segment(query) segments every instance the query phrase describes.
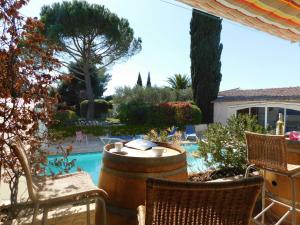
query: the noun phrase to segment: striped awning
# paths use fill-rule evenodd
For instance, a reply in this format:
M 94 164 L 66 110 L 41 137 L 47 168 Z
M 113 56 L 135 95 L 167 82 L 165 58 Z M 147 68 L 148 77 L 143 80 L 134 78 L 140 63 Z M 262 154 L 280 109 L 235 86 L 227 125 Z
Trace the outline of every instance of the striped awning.
M 195 8 L 213 15 L 228 19 L 254 28 L 271 34 L 293 42 L 300 42 L 300 0 L 178 0 L 178 1 L 189 5 Z

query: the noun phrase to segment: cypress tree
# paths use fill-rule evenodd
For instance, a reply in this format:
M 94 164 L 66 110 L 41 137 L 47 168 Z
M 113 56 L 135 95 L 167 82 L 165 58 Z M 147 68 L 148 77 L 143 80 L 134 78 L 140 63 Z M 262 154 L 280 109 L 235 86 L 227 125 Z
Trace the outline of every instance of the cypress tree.
M 148 72 L 147 85 L 145 86 L 150 87 L 151 87 L 151 81 L 150 76 L 150 72 Z
M 143 86 L 142 81 L 142 79 L 140 73 L 138 75 L 137 85 L 142 87 Z
M 213 123 L 213 106 L 212 101 L 217 98 L 220 84 L 222 76 L 221 72 L 221 55 L 223 46 L 220 42 L 220 38 L 222 27 L 222 19 L 206 14 L 194 9 L 190 25 L 191 45 L 190 53 L 191 63 L 191 73 L 192 85 L 194 100 L 203 113 L 203 123 Z

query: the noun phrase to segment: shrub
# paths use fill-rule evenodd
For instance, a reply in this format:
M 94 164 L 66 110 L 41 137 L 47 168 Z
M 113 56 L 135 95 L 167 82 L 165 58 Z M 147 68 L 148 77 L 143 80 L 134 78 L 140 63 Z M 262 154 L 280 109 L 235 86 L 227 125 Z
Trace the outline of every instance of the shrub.
M 199 142 L 199 155 L 203 157 L 208 167 L 213 167 L 214 169 L 218 169 L 226 171 L 230 171 L 229 175 L 235 175 L 240 174 L 245 172 L 247 160 L 246 150 L 245 131 L 250 131 L 260 133 L 264 133 L 264 128 L 260 125 L 259 125 L 256 117 L 247 115 L 238 115 L 237 117 L 233 116 L 229 118 L 226 125 L 224 126 L 220 124 L 213 124 L 209 126 L 207 130 L 204 134 L 205 139 Z
M 91 134 L 95 136 L 103 136 L 109 134 L 113 136 L 128 135 L 133 135 L 146 134 L 151 131 L 154 127 L 150 125 L 144 124 L 142 125 L 133 125 L 111 126 L 86 126 L 66 125 L 52 126 L 49 130 L 52 137 L 56 140 L 63 139 L 67 137 L 74 137 L 76 131 L 80 130 L 86 134 Z M 165 129 L 168 127 L 160 126 L 155 126 L 155 129 Z
M 189 102 L 171 102 L 161 103 L 156 105 L 152 105 L 144 103 L 134 101 L 126 104 L 121 104 L 118 109 L 121 122 L 129 124 L 144 124 L 159 125 L 170 126 L 174 125 L 179 126 L 183 126 L 189 124 L 196 124 L 201 122 L 201 111 L 197 106 L 193 105 Z
M 78 117 L 74 111 L 68 110 L 60 110 L 55 113 L 54 118 L 60 122 L 58 123 L 64 124 L 69 123 L 67 122 L 73 121 L 77 119 L 78 119 Z
M 138 86 L 137 86 L 133 88 L 127 87 L 120 87 L 116 89 L 116 93 L 114 96 L 113 100 L 115 104 L 126 104 L 132 102 L 141 102 L 152 105 L 158 104 L 163 102 L 180 101 L 189 101 L 193 99 L 192 89 L 191 88 L 180 90 L 173 90 L 169 88 L 161 87 L 150 87 L 146 88 Z
M 111 100 L 106 102 L 108 103 L 108 109 L 113 109 L 113 101 Z
M 94 106 L 95 112 L 94 111 L 95 118 L 103 118 L 108 112 L 108 110 L 112 108 L 112 104 L 102 99 L 96 99 L 94 100 L 95 108 Z M 80 103 L 80 113 L 81 117 L 86 117 L 87 113 L 88 105 L 88 100 L 85 100 Z
M 118 116 L 121 122 L 128 124 L 143 124 L 147 123 L 148 118 L 148 114 L 150 110 L 151 107 L 148 104 L 136 102 L 137 101 L 135 101 L 125 104 L 121 104 L 118 109 L 119 113 Z
M 173 90 L 176 92 L 176 97 L 175 101 L 193 101 L 193 92 L 191 87 L 190 87 L 186 89 L 177 90 Z
M 184 102 L 180 103 L 175 103 L 174 105 L 176 114 L 175 115 L 175 119 L 178 125 L 197 124 L 201 123 L 202 115 L 201 111 L 197 106 L 192 104 L 189 102 Z
M 64 102 L 62 103 L 58 103 L 57 106 L 57 110 L 61 111 L 62 110 L 67 110 L 76 111 L 76 106 L 69 106 Z
M 151 108 L 151 112 L 148 114 L 149 116 L 147 120 L 149 124 L 157 125 L 159 124 L 163 124 L 167 126 L 168 126 L 176 125 L 175 114 L 175 108 L 170 107 L 168 104 L 164 103 L 161 104 L 152 106 Z
M 189 102 L 165 102 L 167 103 L 162 103 L 157 106 L 155 116 L 157 118 L 152 118 L 153 123 L 162 123 L 162 122 L 167 125 L 171 125 L 182 126 L 189 124 L 197 124 L 201 122 L 201 119 L 202 115 L 200 110 L 197 106 L 193 105 Z
M 113 99 L 114 104 L 117 104 L 118 106 L 117 110 L 118 116 L 122 122 L 132 124 L 132 123 L 141 124 L 145 123 L 158 125 L 162 123 L 169 126 L 181 124 L 186 124 L 186 122 L 181 122 L 181 119 L 176 120 L 175 116 L 176 112 L 176 107 L 161 105 L 161 103 L 179 101 L 189 101 L 193 100 L 192 89 L 190 88 L 182 90 L 173 90 L 169 88 L 163 87 L 150 87 L 146 88 L 137 86 L 133 88 L 127 87 L 121 87 L 116 89 L 116 93 Z M 190 119 L 185 119 L 189 122 L 193 123 L 197 123 L 199 116 L 196 114 L 200 111 L 194 110 L 194 106 L 190 110 L 197 119 L 194 121 Z
M 202 121 L 202 113 L 199 107 L 193 104 L 192 104 L 190 108 L 191 118 L 191 120 L 190 124 L 200 124 Z

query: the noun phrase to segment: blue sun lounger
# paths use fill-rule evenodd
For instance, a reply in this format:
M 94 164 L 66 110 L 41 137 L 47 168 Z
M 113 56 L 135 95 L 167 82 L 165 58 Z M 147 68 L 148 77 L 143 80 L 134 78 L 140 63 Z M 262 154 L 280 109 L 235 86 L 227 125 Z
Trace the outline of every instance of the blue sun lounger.
M 177 127 L 174 127 L 168 135 L 167 138 L 170 139 L 168 138 L 173 138 L 175 134 L 177 131 Z
M 185 139 L 188 140 L 193 140 L 198 141 L 198 138 L 196 134 L 195 127 L 192 125 L 187 125 L 185 131 Z

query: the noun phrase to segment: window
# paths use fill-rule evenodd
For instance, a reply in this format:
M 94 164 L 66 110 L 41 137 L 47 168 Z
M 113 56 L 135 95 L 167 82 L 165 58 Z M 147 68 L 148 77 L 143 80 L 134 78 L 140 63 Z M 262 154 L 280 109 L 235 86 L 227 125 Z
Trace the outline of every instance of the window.
M 296 110 L 288 109 L 286 111 L 286 132 L 291 131 L 300 131 L 300 111 Z
M 237 110 L 237 115 L 244 114 L 249 114 L 249 108 L 245 108 L 243 109 Z
M 251 110 L 251 115 L 252 115 L 256 116 L 259 124 L 263 126 L 265 125 L 265 107 L 252 107 Z
M 276 127 L 276 121 L 277 123 L 279 116 L 278 118 L 279 113 L 282 113 L 283 117 L 284 115 L 284 108 L 274 107 L 268 107 L 267 124 L 268 130 L 273 130 L 275 133 Z
M 285 123 L 286 127 L 285 130 L 286 132 L 291 131 L 300 131 L 300 110 L 298 110 L 286 109 L 286 114 Z M 278 116 L 280 112 L 284 117 L 284 108 L 278 107 L 267 107 L 267 128 L 269 131 L 273 131 L 275 132 L 276 127 L 276 123 L 278 120 Z M 257 117 L 258 121 L 258 123 L 264 127 L 265 125 L 265 107 L 251 107 L 250 110 L 250 115 L 253 115 Z M 237 110 L 237 115 L 244 114 L 249 114 L 249 106 L 248 108 L 244 108 Z

